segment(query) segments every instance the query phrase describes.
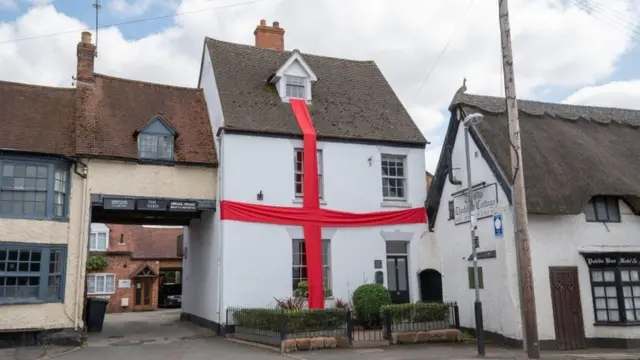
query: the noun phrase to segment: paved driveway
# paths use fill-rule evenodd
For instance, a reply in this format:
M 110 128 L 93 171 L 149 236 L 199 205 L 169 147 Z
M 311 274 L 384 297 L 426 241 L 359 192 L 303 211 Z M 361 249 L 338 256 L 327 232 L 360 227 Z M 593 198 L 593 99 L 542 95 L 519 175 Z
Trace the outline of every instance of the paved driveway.
M 206 329 L 188 322 L 180 321 L 180 309 L 173 309 L 144 312 L 136 312 L 113 314 L 106 314 L 102 332 L 98 333 L 88 333 L 87 347 L 99 347 L 130 346 L 134 345 L 171 343 L 188 339 L 194 339 L 214 336 L 213 333 Z

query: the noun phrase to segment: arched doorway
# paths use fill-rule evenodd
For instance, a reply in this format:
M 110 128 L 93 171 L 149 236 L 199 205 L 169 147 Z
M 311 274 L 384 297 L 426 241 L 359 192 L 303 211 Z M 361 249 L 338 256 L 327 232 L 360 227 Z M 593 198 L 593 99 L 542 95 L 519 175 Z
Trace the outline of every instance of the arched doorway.
M 437 270 L 431 269 L 425 269 L 419 273 L 419 278 L 421 293 L 421 301 L 426 302 L 443 302 L 442 280 L 442 276 Z

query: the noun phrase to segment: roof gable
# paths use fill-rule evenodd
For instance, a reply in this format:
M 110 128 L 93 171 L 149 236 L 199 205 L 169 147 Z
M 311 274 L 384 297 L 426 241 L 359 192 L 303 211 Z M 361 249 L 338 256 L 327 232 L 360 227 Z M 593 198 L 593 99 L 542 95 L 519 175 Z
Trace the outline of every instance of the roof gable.
M 272 82 L 274 82 L 283 77 L 289 68 L 296 64 L 298 64 L 303 69 L 310 81 L 314 82 L 318 80 L 317 76 L 315 74 L 304 59 L 299 51 L 296 48 L 291 55 L 279 69 L 275 73 Z
M 170 125 L 168 121 L 160 115 L 156 115 L 150 119 L 146 124 L 136 130 L 136 134 L 139 133 L 148 133 L 155 134 L 170 135 L 175 136 L 176 134 L 174 128 Z
M 395 143 L 404 146 L 423 147 L 428 143 L 374 62 L 348 60 L 305 54 L 301 54 L 318 79 L 313 86 L 313 101 L 308 106 L 319 139 L 331 139 Z M 289 105 L 283 102 L 273 85 L 267 84 L 266 79 L 292 57 L 292 52 L 284 52 L 206 38 L 205 45 L 211 60 L 225 121 L 225 129 L 252 133 L 301 136 L 300 130 Z

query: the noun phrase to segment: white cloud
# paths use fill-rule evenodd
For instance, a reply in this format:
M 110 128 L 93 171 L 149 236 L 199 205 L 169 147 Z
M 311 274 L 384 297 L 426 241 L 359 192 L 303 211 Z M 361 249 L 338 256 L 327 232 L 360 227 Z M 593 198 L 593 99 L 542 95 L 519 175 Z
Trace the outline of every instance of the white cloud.
M 618 81 L 598 86 L 593 86 L 582 88 L 571 95 L 563 102 L 571 104 L 625 108 L 640 110 L 640 79 L 625 81 Z
M 423 132 L 432 143 L 426 152 L 429 171 L 434 170 L 441 141 L 433 141 L 442 136 L 448 117 L 442 114 L 465 76 L 470 92 L 498 95 L 502 93 L 500 44 L 497 1 L 476 0 L 429 80 L 416 97 L 418 91 L 471 0 L 426 1 L 422 0 L 322 0 L 267 0 L 260 2 L 249 0 L 182 0 L 175 8 L 175 12 L 195 12 L 175 17 L 173 26 L 136 40 L 126 39 L 116 27 L 100 30 L 96 71 L 112 75 L 162 83 L 196 86 L 204 35 L 235 42 L 253 44 L 253 31 L 260 19 L 277 20 L 286 30 L 285 46 L 289 49 L 298 48 L 304 52 L 340 57 L 375 60 Z M 561 0 L 511 0 L 511 18 L 518 97 L 532 97 L 534 89 L 560 86 L 577 88 L 594 84 L 611 74 L 617 61 L 631 46 L 631 39 L 619 29 Z M 50 85 L 69 86 L 75 71 L 75 50 L 81 30 L 90 26 L 57 11 L 53 5 L 31 9 L 15 21 L 0 24 L 0 79 Z M 158 0 L 112 0 L 108 5 L 127 13 L 142 13 Z M 628 0 L 607 3 L 608 8 L 634 16 L 639 15 L 639 9 Z M 79 32 L 24 41 L 2 43 L 13 39 L 74 30 Z M 252 4 L 230 7 L 244 1 Z M 208 11 L 197 10 L 226 7 Z

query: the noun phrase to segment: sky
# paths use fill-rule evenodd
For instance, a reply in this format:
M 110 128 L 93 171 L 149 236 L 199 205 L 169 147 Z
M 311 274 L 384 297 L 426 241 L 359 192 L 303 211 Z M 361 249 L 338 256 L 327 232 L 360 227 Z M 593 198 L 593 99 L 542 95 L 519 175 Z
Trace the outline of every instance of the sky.
M 430 143 L 426 149 L 426 170 L 435 172 L 449 117 L 448 105 L 465 77 L 469 93 L 500 96 L 504 94 L 497 0 L 100 0 L 98 46 L 95 71 L 104 74 L 172 85 L 197 86 L 204 36 L 237 43 L 254 44 L 253 32 L 260 19 L 279 22 L 285 30 L 285 49 L 296 48 L 305 53 L 376 62 L 398 96 Z M 640 0 L 509 0 L 517 97 L 534 100 L 640 109 L 640 28 Z M 95 42 L 96 12 L 92 0 L 0 0 L 0 80 L 54 86 L 71 87 L 76 64 L 76 47 L 82 30 L 90 29 Z

